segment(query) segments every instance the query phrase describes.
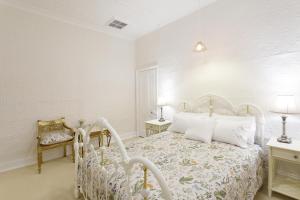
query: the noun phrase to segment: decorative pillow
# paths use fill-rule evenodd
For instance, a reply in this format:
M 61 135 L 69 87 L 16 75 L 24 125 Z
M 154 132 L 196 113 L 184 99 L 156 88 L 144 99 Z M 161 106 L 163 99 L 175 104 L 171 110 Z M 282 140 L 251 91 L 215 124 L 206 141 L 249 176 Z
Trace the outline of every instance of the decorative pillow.
M 66 133 L 56 132 L 52 132 L 54 133 L 48 133 L 43 136 L 42 137 L 40 143 L 43 145 L 48 145 L 57 143 L 67 141 L 72 139 L 74 138 L 70 135 Z
M 185 133 L 185 132 L 189 126 L 188 123 L 191 119 L 207 115 L 208 117 L 208 114 L 206 113 L 195 113 L 183 112 L 179 112 L 181 113 L 176 113 L 173 118 L 172 124 L 171 125 L 168 129 L 168 131 L 171 131 L 181 133 Z
M 202 141 L 202 142 L 210 144 L 212 139 L 214 129 L 215 125 L 215 121 L 213 118 L 205 117 L 197 117 L 199 118 L 190 119 L 189 123 L 188 121 L 189 126 L 187 130 L 185 132 L 185 138 L 190 139 Z
M 254 144 L 255 140 L 256 128 L 256 120 L 254 116 L 233 116 L 219 115 L 217 114 L 213 116 L 215 117 L 217 121 L 220 120 L 234 121 L 239 122 L 242 124 L 243 124 L 243 128 L 245 129 L 245 133 L 247 136 L 247 143 L 251 145 Z

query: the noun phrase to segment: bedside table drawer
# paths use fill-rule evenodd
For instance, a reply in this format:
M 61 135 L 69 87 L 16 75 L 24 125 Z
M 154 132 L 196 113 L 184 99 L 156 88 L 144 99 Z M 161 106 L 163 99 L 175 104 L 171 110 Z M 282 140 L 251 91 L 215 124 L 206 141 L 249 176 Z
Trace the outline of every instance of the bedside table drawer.
M 157 131 L 159 130 L 159 126 L 152 124 L 150 124 L 146 123 L 146 129 L 149 129 Z
M 164 125 L 161 127 L 161 129 L 162 131 L 166 131 L 171 124 L 172 123 Z
M 298 152 L 294 152 L 292 151 L 279 149 L 275 148 L 276 149 L 272 149 L 272 156 L 283 159 L 291 161 L 300 163 L 300 153 Z
M 171 122 L 167 120 L 166 120 L 162 122 L 160 122 L 160 121 L 156 119 L 157 120 L 151 120 L 145 121 L 146 136 L 148 136 L 154 134 L 160 133 L 166 131 L 171 124 Z

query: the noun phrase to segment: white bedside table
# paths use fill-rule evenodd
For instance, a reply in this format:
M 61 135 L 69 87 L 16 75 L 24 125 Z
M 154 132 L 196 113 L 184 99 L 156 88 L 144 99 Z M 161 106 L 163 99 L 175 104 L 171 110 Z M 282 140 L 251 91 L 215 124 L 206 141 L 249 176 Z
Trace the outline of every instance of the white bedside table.
M 156 119 L 154 120 L 145 121 L 146 136 L 150 136 L 149 135 L 158 133 L 166 131 L 171 124 L 171 122 L 167 120 L 166 120 L 163 122 L 161 122 Z
M 268 189 L 268 194 L 271 198 L 273 190 L 274 191 L 282 194 L 296 199 L 300 199 L 300 181 L 276 174 L 276 161 L 280 160 L 282 161 L 294 163 L 300 165 L 300 141 L 294 139 L 291 144 L 281 143 L 277 142 L 277 138 L 272 138 L 267 144 L 269 147 L 269 166 Z

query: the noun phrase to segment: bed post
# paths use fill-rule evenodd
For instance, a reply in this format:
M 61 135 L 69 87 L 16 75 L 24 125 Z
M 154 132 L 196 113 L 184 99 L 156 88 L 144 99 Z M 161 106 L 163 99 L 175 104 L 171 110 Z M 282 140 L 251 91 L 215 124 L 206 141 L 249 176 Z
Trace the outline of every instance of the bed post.
M 209 116 L 211 117 L 213 113 L 213 100 L 211 96 L 209 98 Z
M 79 162 L 80 156 L 80 150 L 78 140 L 79 133 L 78 135 L 78 129 L 75 134 L 74 148 L 75 154 L 75 177 L 74 194 L 76 199 L 80 198 L 79 197 L 80 191 L 79 191 L 78 174 L 79 163 L 80 161 Z
M 100 138 L 101 142 L 100 140 L 101 155 L 101 161 L 100 165 L 103 166 L 104 164 L 104 149 L 105 151 L 104 147 L 105 149 L 104 144 L 103 140 L 104 141 L 103 133 L 101 130 Z
M 143 187 L 146 192 L 147 190 L 147 167 L 144 166 L 144 170 L 143 168 L 144 172 L 144 182 Z M 145 195 L 144 200 L 147 200 L 147 196 L 148 196 L 146 193 L 146 197 Z

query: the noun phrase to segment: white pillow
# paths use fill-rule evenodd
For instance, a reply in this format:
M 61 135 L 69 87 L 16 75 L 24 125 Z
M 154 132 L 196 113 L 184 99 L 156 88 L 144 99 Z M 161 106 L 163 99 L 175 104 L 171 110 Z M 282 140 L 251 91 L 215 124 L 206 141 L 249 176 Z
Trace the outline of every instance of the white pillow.
M 191 119 L 199 117 L 209 115 L 206 113 L 195 113 L 183 112 L 179 112 L 181 113 L 177 113 L 174 115 L 172 123 L 168 129 L 168 131 L 171 131 L 181 133 L 185 133 L 189 125 L 188 124 L 188 123 Z
M 211 142 L 214 129 L 215 125 L 215 120 L 211 118 L 207 117 L 203 117 L 199 116 L 201 117 L 190 119 L 189 123 L 188 121 L 189 126 L 188 128 L 185 132 L 185 138 L 189 139 L 202 141 L 202 142 L 210 144 Z
M 235 120 L 221 119 L 217 119 L 215 128 L 213 136 L 213 140 L 226 143 L 232 144 L 240 147 L 247 148 L 248 146 L 248 137 L 249 127 L 242 121 Z
M 217 114 L 213 116 L 215 117 L 217 121 L 221 119 L 222 120 L 234 121 L 242 123 L 245 130 L 245 134 L 247 134 L 248 140 L 247 138 L 247 143 L 251 145 L 254 144 L 255 140 L 256 128 L 256 120 L 254 116 L 233 116 L 219 115 Z

